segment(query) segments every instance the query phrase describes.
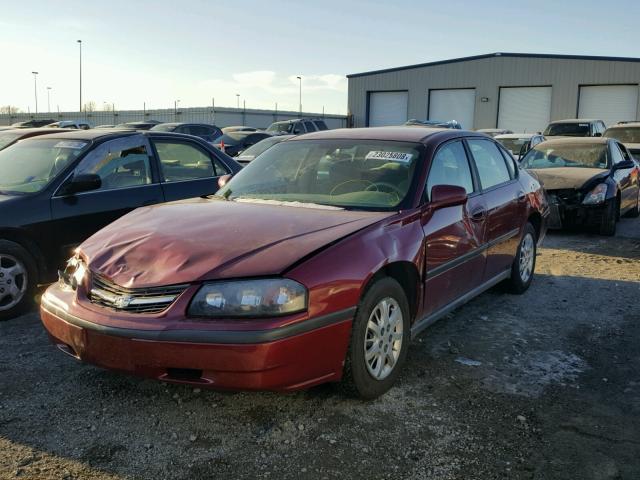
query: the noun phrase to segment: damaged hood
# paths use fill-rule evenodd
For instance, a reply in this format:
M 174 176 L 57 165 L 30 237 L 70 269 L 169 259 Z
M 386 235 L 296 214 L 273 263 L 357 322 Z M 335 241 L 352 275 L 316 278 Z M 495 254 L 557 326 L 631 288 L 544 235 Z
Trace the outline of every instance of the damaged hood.
M 530 169 L 540 181 L 546 190 L 571 189 L 579 189 L 587 182 L 596 177 L 606 177 L 609 173 L 609 169 L 568 167 L 560 168 Z
M 80 248 L 91 270 L 105 276 L 121 286 L 132 288 L 185 283 L 203 280 L 271 275 L 278 275 L 295 262 L 335 241 L 394 214 L 394 212 L 373 212 L 333 210 L 207 199 L 198 199 L 140 208 L 114 222 L 85 241 Z

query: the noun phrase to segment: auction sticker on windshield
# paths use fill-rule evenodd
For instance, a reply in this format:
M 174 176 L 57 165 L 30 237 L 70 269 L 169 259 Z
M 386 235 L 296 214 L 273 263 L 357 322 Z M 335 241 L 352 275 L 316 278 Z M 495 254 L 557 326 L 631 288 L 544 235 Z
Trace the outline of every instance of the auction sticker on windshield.
M 400 152 L 372 151 L 371 151 L 364 157 L 368 160 L 370 159 L 387 160 L 394 161 L 404 163 L 409 163 L 414 155 L 410 153 Z

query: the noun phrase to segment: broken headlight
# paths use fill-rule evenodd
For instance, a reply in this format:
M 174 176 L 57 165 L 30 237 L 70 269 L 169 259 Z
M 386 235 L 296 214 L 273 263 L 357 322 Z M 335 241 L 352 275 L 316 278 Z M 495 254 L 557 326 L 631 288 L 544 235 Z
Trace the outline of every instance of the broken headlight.
M 65 270 L 63 271 L 58 270 L 59 284 L 64 290 L 71 291 L 69 290 L 75 291 L 84 279 L 87 272 L 87 268 L 85 263 L 80 257 L 75 256 L 68 259 Z
M 192 301 L 188 312 L 190 316 L 214 318 L 261 317 L 270 317 L 287 315 L 304 311 L 307 307 L 307 292 L 304 286 L 291 279 L 267 279 L 224 281 L 207 283 L 202 286 Z
M 590 205 L 603 203 L 605 201 L 607 192 L 607 184 L 601 183 L 591 190 L 585 197 L 582 203 L 586 205 Z

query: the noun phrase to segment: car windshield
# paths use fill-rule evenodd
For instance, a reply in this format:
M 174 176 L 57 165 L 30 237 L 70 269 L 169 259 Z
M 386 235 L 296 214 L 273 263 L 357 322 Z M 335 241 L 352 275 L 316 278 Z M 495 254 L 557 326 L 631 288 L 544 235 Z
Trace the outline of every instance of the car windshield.
M 522 147 L 530 141 L 530 138 L 496 138 L 496 140 L 504 146 L 504 147 L 515 155 L 518 155 L 520 152 Z
M 547 146 L 540 144 L 528 153 L 522 161 L 521 165 L 527 169 L 540 169 L 570 167 L 595 168 L 605 169 L 609 167 L 608 151 L 607 146 L 603 144 L 591 145 L 575 145 Z
M 611 128 L 606 130 L 603 137 L 613 138 L 623 143 L 640 143 L 640 127 L 627 127 L 623 128 Z
M 281 123 L 274 123 L 270 125 L 266 131 L 269 132 L 288 132 L 289 127 L 290 123 L 288 122 L 283 122 Z
M 229 200 L 263 200 L 283 202 L 302 202 L 354 209 L 381 210 L 391 210 L 397 207 L 407 195 L 420 157 L 419 145 L 411 143 L 386 141 L 320 140 L 280 142 L 262 154 L 234 177 L 218 194 Z
M 169 132 L 173 131 L 177 126 L 176 124 L 170 124 L 166 123 L 164 124 L 158 124 L 153 126 L 150 130 L 156 131 L 160 131 Z
M 44 139 L 38 138 L 21 141 L 0 151 L 0 191 L 10 193 L 34 193 L 40 191 L 52 180 L 70 164 L 85 150 L 89 142 L 84 140 Z
M 589 123 L 557 123 L 549 125 L 543 134 L 545 136 L 571 136 L 582 137 L 590 135 L 590 130 Z
M 260 141 L 254 145 L 243 151 L 240 157 L 256 157 L 274 145 L 280 142 L 286 138 L 278 137 L 271 137 Z
M 5 147 L 15 140 L 21 136 L 21 132 L 10 131 L 6 131 L 8 132 L 0 132 L 0 150 L 4 149 Z

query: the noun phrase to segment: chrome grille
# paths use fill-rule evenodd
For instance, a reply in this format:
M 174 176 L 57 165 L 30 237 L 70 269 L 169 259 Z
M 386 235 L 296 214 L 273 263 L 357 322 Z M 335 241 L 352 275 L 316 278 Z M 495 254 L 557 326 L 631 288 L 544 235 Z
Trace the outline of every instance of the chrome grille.
M 125 288 L 114 283 L 97 274 L 92 272 L 91 279 L 91 288 L 89 298 L 92 303 L 107 308 L 117 311 L 123 311 L 133 313 L 157 313 L 161 312 L 167 308 L 177 299 L 179 295 L 185 291 L 188 285 L 177 285 L 156 287 L 138 288 Z

